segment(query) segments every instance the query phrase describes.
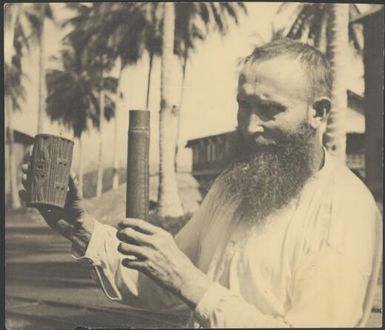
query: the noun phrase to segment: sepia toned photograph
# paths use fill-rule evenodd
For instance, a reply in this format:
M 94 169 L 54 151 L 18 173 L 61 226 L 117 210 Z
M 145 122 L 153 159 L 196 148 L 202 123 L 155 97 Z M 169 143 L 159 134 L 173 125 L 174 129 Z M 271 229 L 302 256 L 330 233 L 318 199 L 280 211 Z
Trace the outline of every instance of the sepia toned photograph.
M 383 327 L 383 162 L 384 84 L 384 4 L 280 2 L 11 2 L 3 4 L 4 42 L 5 260 L 5 326 L 6 330 L 51 329 L 266 328 Z

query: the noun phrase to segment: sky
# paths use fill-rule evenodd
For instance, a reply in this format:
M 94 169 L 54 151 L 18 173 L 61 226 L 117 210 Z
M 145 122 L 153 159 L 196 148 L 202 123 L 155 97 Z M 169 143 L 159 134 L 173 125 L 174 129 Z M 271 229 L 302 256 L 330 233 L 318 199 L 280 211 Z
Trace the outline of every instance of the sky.
M 186 77 L 181 122 L 181 139 L 185 142 L 189 139 L 225 132 L 234 129 L 236 125 L 236 88 L 239 59 L 249 54 L 258 43 L 268 41 L 271 35 L 271 23 L 280 3 L 250 3 L 246 3 L 249 15 L 241 15 L 239 27 L 232 23 L 229 33 L 223 37 L 216 34 L 210 35 L 207 40 L 200 44 L 188 64 Z M 128 109 L 144 109 L 145 105 L 148 65 L 148 59 L 146 55 L 136 66 L 129 67 L 123 72 L 122 81 L 122 91 L 124 95 L 124 99 L 117 113 L 118 123 L 117 129 L 119 139 L 118 143 L 119 159 L 121 166 L 125 167 L 127 154 Z M 37 84 L 38 71 L 37 52 L 32 50 L 30 57 L 25 62 L 26 72 L 30 80 L 26 81 L 27 90 L 26 101 L 23 107 L 23 111 L 15 116 L 15 128 L 32 135 L 36 135 L 37 127 L 37 109 L 38 105 Z M 155 169 L 158 158 L 158 115 L 160 100 L 160 59 L 155 59 L 154 64 L 152 86 L 152 91 L 150 97 L 151 123 L 151 136 L 150 159 L 151 167 Z M 57 53 L 61 45 L 61 39 L 64 34 L 59 23 L 55 25 L 49 22 L 47 26 L 45 39 L 47 47 L 46 59 L 50 68 L 54 65 L 50 58 Z M 98 153 L 98 133 L 94 130 L 84 135 L 83 150 L 87 150 L 83 157 L 86 169 L 95 167 Z M 113 161 L 113 135 L 115 128 L 114 123 L 108 123 L 103 132 L 103 160 L 106 165 L 111 165 Z M 359 93 L 363 93 L 362 70 L 362 64 L 351 59 L 355 69 L 350 70 L 351 77 L 347 77 L 351 83 L 351 89 Z M 180 63 L 176 58 L 173 67 L 173 99 L 179 104 L 181 76 L 181 68 Z M 45 128 L 45 132 L 71 137 L 71 133 L 56 124 L 51 124 L 47 118 Z M 52 3 L 58 21 L 65 19 L 69 14 L 62 3 Z M 182 154 L 180 161 L 188 166 L 191 162 L 191 151 L 185 150 Z M 74 169 L 76 170 L 77 158 L 77 144 L 75 140 Z

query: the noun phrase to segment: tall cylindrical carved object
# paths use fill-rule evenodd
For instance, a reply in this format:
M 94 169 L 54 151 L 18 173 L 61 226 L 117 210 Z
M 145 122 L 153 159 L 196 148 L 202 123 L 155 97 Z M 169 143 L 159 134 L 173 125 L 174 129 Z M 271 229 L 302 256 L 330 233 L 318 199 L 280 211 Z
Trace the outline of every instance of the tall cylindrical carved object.
M 44 205 L 49 206 L 64 207 L 67 194 L 68 185 L 72 159 L 74 142 L 63 137 L 47 134 L 38 134 L 35 137 L 28 177 L 27 190 L 27 207 L 34 207 Z
M 136 218 L 148 220 L 149 202 L 149 154 L 150 132 L 150 112 L 145 110 L 130 110 L 129 113 L 128 150 L 127 155 L 127 179 L 126 202 L 126 217 L 131 218 Z

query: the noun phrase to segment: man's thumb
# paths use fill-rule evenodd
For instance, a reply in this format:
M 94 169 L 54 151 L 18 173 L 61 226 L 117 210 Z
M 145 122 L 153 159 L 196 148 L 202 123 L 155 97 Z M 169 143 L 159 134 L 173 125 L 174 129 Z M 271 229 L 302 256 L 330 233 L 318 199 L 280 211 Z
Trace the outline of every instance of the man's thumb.
M 68 188 L 69 192 L 73 194 L 79 198 L 80 198 L 79 190 L 78 186 L 79 182 L 78 177 L 75 173 L 71 171 L 71 173 L 69 179 Z

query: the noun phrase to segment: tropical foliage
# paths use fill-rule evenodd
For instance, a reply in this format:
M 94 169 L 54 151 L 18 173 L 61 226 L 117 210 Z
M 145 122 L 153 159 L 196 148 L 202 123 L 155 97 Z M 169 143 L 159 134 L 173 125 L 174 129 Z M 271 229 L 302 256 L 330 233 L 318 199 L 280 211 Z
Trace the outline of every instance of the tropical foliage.
M 87 51 L 83 44 L 79 42 L 79 34 L 77 34 L 77 38 L 73 38 L 74 33 L 66 37 L 65 48 L 61 49 L 60 56 L 55 59 L 61 63 L 62 68 L 49 70 L 47 77 L 48 88 L 47 107 L 47 112 L 50 118 L 73 130 L 74 136 L 79 142 L 79 151 L 81 152 L 81 139 L 82 133 L 88 129 L 90 123 L 95 127 L 99 127 L 101 114 L 109 121 L 114 115 L 115 109 L 115 95 L 117 87 L 117 82 L 116 78 L 110 77 L 103 77 L 101 86 L 101 82 L 100 75 L 94 69 L 94 64 L 93 59 Z M 101 105 L 99 101 L 99 96 L 101 87 L 104 94 L 104 101 Z M 82 165 L 80 160 L 80 185 L 82 185 Z M 79 160 L 83 159 L 80 153 Z
M 75 15 L 64 23 L 64 26 L 68 26 L 72 27 L 72 31 L 66 36 L 64 40 L 68 40 L 83 47 L 83 55 L 88 61 L 88 66 L 89 72 L 93 72 L 98 81 L 98 108 L 100 109 L 97 124 L 99 131 L 98 177 L 97 186 L 97 196 L 100 196 L 102 192 L 103 176 L 103 144 L 104 118 L 106 114 L 103 114 L 105 106 L 104 106 L 108 99 L 106 96 L 104 87 L 106 79 L 105 74 L 113 67 L 116 57 L 114 52 L 109 43 L 110 38 L 101 27 L 105 27 L 104 14 L 108 12 L 107 3 L 96 3 L 88 4 L 72 3 L 67 6 L 75 11 Z
M 346 132 L 345 121 L 347 106 L 347 99 L 346 60 L 350 55 L 349 42 L 359 53 L 362 48 L 363 39 L 361 27 L 357 25 L 349 25 L 349 20 L 360 13 L 356 5 L 350 4 L 299 3 L 283 3 L 277 12 L 278 17 L 284 13 L 290 12 L 288 24 L 275 30 L 273 35 L 273 39 L 285 37 L 297 39 L 310 44 L 316 47 L 325 53 L 331 65 L 333 81 L 332 94 L 332 107 L 328 119 L 327 127 L 324 136 L 324 143 L 328 150 L 343 161 L 345 161 L 346 145 Z
M 172 64 L 174 40 L 175 18 L 175 7 L 173 3 L 165 2 L 164 7 L 162 43 L 161 89 L 160 115 L 159 124 L 159 148 L 160 152 L 159 171 L 158 209 L 159 215 L 164 217 L 169 216 L 178 217 L 183 215 L 183 211 L 177 189 L 173 160 L 176 137 L 176 118 L 174 110 L 175 106 L 172 102 L 172 89 L 173 69 Z
M 303 41 L 316 47 L 326 54 L 327 48 L 328 33 L 330 34 L 330 30 L 328 31 L 328 26 L 332 20 L 331 9 L 332 8 L 329 4 L 321 3 L 292 3 L 286 2 L 281 5 L 276 14 L 276 20 L 280 19 L 284 13 L 289 13 L 288 24 L 278 27 L 277 26 L 273 27 L 273 39 L 277 39 L 285 37 Z M 363 45 L 362 26 L 355 24 L 350 24 L 348 27 L 349 39 L 351 45 L 359 52 L 362 50 Z M 360 12 L 356 4 L 351 4 L 348 9 L 349 13 L 349 20 L 357 16 Z M 326 55 L 330 58 L 330 53 Z
M 228 30 L 230 21 L 238 23 L 240 11 L 247 12 L 244 3 L 195 2 L 197 3 L 122 2 L 124 3 L 68 3 L 64 5 L 74 13 L 61 27 L 70 30 L 63 40 L 63 47 L 56 59 L 59 67 L 45 72 L 44 36 L 45 20 L 54 18 L 51 6 L 47 4 L 30 3 L 18 6 L 19 9 L 8 24 L 19 28 L 17 40 L 23 41 L 25 49 L 30 49 L 37 44 L 39 51 L 39 110 L 41 114 L 46 103 L 49 118 L 72 130 L 80 145 L 82 134 L 92 125 L 100 130 L 99 181 L 101 184 L 102 134 L 104 120 L 113 117 L 122 99 L 121 79 L 123 70 L 130 65 L 134 65 L 145 56 L 148 56 L 148 75 L 146 99 L 146 108 L 149 109 L 154 58 L 161 59 L 160 148 L 160 169 L 159 212 L 165 216 L 178 216 L 182 213 L 175 182 L 175 151 L 178 120 L 183 98 L 183 86 L 178 105 L 170 97 L 171 82 L 174 77 L 172 65 L 173 57 L 179 57 L 183 73 L 182 85 L 185 79 L 188 61 L 200 42 L 204 41 L 210 32 L 218 32 L 224 35 Z M 13 81 L 12 93 L 9 84 L 6 91 L 10 96 L 13 92 L 15 104 L 20 100 L 21 91 L 16 90 L 21 74 L 11 78 L 16 69 L 6 65 L 7 80 Z M 111 78 L 111 71 L 118 68 L 118 78 Z M 44 90 L 46 78 L 48 87 L 48 96 Z M 97 190 L 100 194 L 102 187 L 99 183 Z M 117 168 L 116 153 L 113 162 Z M 118 137 L 116 124 L 115 139 Z
M 6 127 L 7 131 L 6 138 L 8 149 L 7 165 L 9 173 L 9 182 L 11 206 L 14 208 L 20 207 L 20 201 L 17 189 L 17 181 L 16 166 L 14 144 L 14 133 L 13 112 L 20 109 L 20 101 L 24 100 L 25 94 L 24 82 L 25 78 L 23 71 L 22 60 L 23 54 L 28 44 L 28 40 L 20 23 L 20 19 L 21 5 L 8 4 L 4 7 L 5 11 L 5 43 L 6 47 L 5 51 L 4 72 L 4 82 L 5 110 Z
M 48 20 L 54 21 L 53 11 L 49 3 L 24 3 L 20 4 L 7 4 L 14 8 L 10 17 L 10 19 L 16 31 L 18 28 L 18 35 L 23 41 L 23 46 L 26 50 L 30 50 L 34 47 L 37 47 L 39 55 L 39 60 L 38 69 L 39 67 L 38 100 L 38 132 L 43 132 L 44 128 L 43 126 L 45 111 L 46 86 L 45 77 L 45 70 L 46 66 L 45 59 L 45 36 L 44 38 L 45 21 Z
M 183 148 L 180 136 L 181 122 L 181 117 L 183 106 L 183 100 L 185 89 L 185 83 L 188 60 L 190 60 L 192 55 L 197 49 L 198 43 L 204 41 L 211 32 L 218 32 L 223 36 L 229 31 L 229 20 L 234 21 L 235 25 L 239 23 L 239 12 L 246 14 L 247 10 L 245 4 L 241 2 L 175 2 L 176 17 L 175 22 L 175 47 L 174 51 L 180 59 L 182 68 L 182 73 L 181 90 L 179 102 L 177 109 L 178 120 L 175 153 L 175 170 L 177 170 L 177 163 L 178 151 Z

